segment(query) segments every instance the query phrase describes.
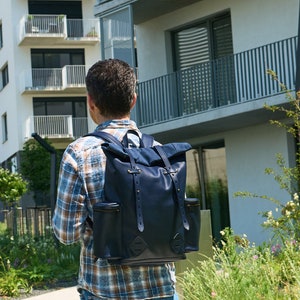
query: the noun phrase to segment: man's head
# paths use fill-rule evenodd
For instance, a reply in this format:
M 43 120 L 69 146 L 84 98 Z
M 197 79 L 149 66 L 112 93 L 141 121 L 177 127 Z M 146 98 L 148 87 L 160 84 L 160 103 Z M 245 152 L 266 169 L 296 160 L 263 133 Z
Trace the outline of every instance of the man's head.
M 99 61 L 92 66 L 89 70 L 86 77 L 86 84 L 88 95 L 91 99 L 93 103 L 98 109 L 101 115 L 105 118 L 122 118 L 129 116 L 131 108 L 134 106 L 136 98 L 135 90 L 136 88 L 136 79 L 134 71 L 127 63 L 117 59 L 107 59 L 109 60 Z

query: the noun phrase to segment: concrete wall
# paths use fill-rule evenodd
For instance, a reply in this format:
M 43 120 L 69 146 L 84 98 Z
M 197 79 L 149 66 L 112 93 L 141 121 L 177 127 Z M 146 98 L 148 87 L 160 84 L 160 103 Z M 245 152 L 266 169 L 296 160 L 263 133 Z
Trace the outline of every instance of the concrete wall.
M 246 199 L 240 198 L 236 198 L 232 195 L 238 191 L 242 191 L 251 192 L 260 195 L 266 195 L 274 198 L 282 202 L 289 201 L 289 196 L 285 190 L 281 190 L 279 184 L 274 180 L 273 176 L 265 174 L 265 169 L 270 167 L 279 170 L 278 166 L 276 162 L 276 154 L 280 152 L 289 164 L 293 166 L 294 150 L 289 148 L 291 136 L 287 134 L 285 130 L 269 124 L 266 124 L 237 130 L 226 133 L 225 137 L 226 157 L 227 165 L 228 187 L 230 202 L 231 225 L 236 234 L 247 234 L 250 240 L 260 243 L 270 236 L 268 233 L 261 225 L 265 219 L 258 213 L 271 210 L 276 214 L 274 204 L 270 201 L 258 198 L 252 198 Z

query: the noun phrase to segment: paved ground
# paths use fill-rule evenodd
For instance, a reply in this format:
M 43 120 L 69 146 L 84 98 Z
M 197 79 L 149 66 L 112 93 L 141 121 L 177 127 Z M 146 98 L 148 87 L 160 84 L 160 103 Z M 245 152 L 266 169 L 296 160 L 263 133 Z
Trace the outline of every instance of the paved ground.
M 73 287 L 63 288 L 53 291 L 49 292 L 46 292 L 42 294 L 29 297 L 25 298 L 27 300 L 74 300 L 79 300 L 79 294 L 78 294 L 76 286 Z

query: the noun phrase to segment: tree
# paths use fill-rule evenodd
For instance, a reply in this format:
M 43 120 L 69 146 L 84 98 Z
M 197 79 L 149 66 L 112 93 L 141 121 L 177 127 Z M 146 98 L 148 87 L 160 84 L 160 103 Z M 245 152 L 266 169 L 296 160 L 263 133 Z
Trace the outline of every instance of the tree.
M 31 139 L 24 144 L 22 155 L 21 164 L 21 171 L 22 175 L 26 178 L 29 184 L 29 190 L 34 192 L 34 198 L 37 205 L 49 205 L 50 180 L 51 158 L 49 152 L 35 140 Z M 61 160 L 59 160 L 61 153 L 57 153 L 58 157 L 57 162 Z M 56 167 L 57 174 L 58 172 L 58 164 Z M 50 144 L 49 141 L 45 139 L 48 144 Z
M 0 198 L 3 203 L 8 206 L 13 206 L 13 205 L 18 203 L 22 195 L 26 193 L 27 189 L 27 182 L 22 178 L 20 174 L 16 173 L 12 173 L 8 170 L 1 168 L 0 169 Z

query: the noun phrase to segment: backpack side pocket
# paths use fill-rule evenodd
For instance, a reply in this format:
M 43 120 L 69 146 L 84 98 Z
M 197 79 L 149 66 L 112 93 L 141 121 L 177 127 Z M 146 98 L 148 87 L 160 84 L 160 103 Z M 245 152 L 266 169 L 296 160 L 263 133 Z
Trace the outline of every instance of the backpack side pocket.
M 121 227 L 121 218 L 120 205 L 117 203 L 111 203 L 102 202 L 96 203 L 93 207 L 93 216 L 94 222 L 93 226 L 94 248 L 94 255 L 100 258 L 112 260 L 116 259 L 120 259 L 121 252 L 122 248 Z
M 201 222 L 200 217 L 200 203 L 199 199 L 195 198 L 185 198 L 184 203 L 186 214 L 189 224 L 189 230 L 185 229 L 184 233 L 185 243 L 185 252 L 198 251 L 199 249 L 200 227 Z

